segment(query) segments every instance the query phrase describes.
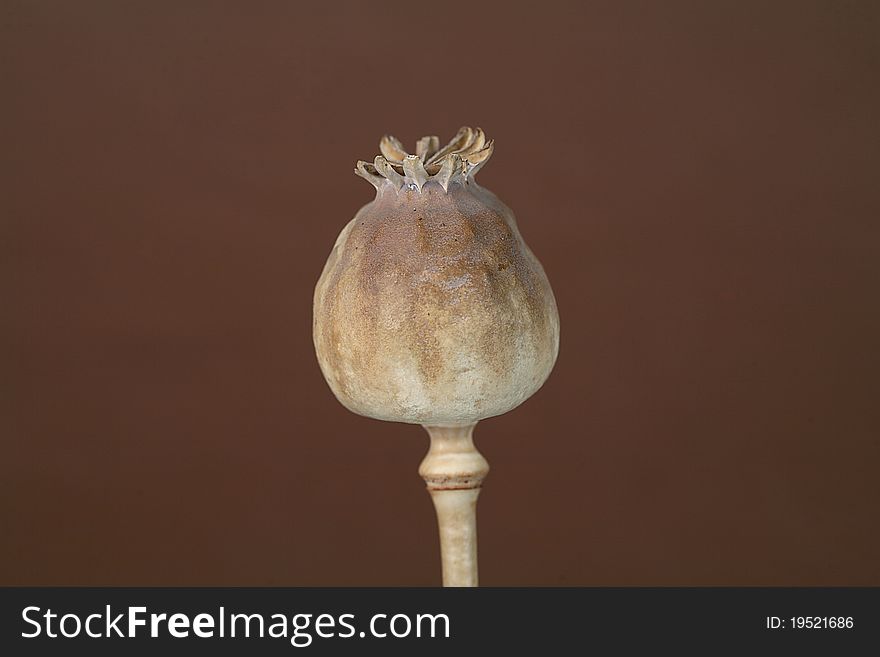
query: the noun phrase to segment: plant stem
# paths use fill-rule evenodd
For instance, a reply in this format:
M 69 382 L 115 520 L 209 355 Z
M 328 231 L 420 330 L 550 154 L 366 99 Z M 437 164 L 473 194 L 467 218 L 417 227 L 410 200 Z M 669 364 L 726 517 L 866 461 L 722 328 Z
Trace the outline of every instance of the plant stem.
M 429 451 L 420 465 L 419 473 L 425 480 L 436 510 L 440 535 L 443 585 L 447 587 L 472 587 L 478 585 L 476 516 L 476 504 L 482 482 L 489 470 L 488 463 L 474 446 L 472 436 L 475 424 L 452 426 L 425 426 L 431 440 Z

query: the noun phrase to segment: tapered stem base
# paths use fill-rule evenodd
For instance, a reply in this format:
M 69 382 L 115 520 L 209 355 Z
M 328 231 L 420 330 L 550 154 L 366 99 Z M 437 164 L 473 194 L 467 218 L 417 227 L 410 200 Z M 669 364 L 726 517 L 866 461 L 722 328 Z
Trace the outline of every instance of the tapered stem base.
M 449 587 L 470 587 L 478 585 L 476 516 L 476 504 L 482 482 L 489 470 L 487 461 L 475 448 L 472 438 L 473 424 L 464 426 L 425 426 L 431 438 L 430 448 L 419 469 L 419 473 L 425 480 L 436 510 L 440 537 L 443 580 L 443 585 Z

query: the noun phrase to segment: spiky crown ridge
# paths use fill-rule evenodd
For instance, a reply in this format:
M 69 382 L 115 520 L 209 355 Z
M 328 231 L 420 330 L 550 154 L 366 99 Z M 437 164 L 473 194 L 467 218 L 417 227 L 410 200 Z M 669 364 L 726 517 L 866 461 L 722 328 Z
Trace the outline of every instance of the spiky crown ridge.
M 385 135 L 380 141 L 381 155 L 376 156 L 373 163 L 358 161 L 354 172 L 368 181 L 378 190 L 383 186 L 389 184 L 397 191 L 405 187 L 420 190 L 429 181 L 438 182 L 446 192 L 453 182 L 466 184 L 490 158 L 494 149 L 494 141 L 487 141 L 481 128 L 462 127 L 451 141 L 441 149 L 438 136 L 426 136 L 417 141 L 415 154 L 408 154 L 400 141 L 391 135 Z

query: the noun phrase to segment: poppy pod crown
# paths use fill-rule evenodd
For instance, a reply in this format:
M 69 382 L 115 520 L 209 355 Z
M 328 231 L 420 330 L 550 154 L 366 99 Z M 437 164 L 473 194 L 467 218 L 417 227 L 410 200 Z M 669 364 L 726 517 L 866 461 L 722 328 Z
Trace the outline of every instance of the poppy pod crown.
M 446 192 L 451 183 L 467 184 L 492 155 L 495 142 L 486 140 L 485 135 L 480 128 L 462 127 L 453 139 L 441 149 L 438 136 L 427 136 L 418 140 L 414 154 L 408 154 L 399 139 L 387 134 L 380 141 L 381 155 L 377 155 L 373 162 L 357 161 L 355 172 L 379 189 L 389 185 L 396 190 L 406 188 L 420 191 L 427 182 L 437 182 Z

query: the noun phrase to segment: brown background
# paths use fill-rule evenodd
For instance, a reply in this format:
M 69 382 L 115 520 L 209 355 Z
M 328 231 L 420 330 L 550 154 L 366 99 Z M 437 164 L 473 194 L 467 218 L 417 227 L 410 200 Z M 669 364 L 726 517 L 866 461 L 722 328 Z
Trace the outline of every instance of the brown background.
M 749 2 L 541 3 L 5 2 L 0 13 L 2 60 L 2 411 L 0 584 L 418 585 L 440 583 L 434 511 L 415 471 L 428 443 L 420 427 L 376 422 L 347 413 L 334 399 L 318 370 L 310 338 L 312 289 L 338 232 L 373 190 L 351 172 L 356 158 L 373 158 L 381 133 L 391 131 L 409 144 L 424 133 L 450 137 L 461 124 L 480 124 L 498 145 L 480 180 L 516 210 L 523 235 L 543 262 L 555 289 L 563 322 L 560 360 L 545 387 L 519 409 L 478 426 L 477 441 L 493 468 L 480 502 L 481 576 L 486 585 L 880 584 L 878 511 L 880 207 L 878 200 L 880 16 L 876 3 Z

